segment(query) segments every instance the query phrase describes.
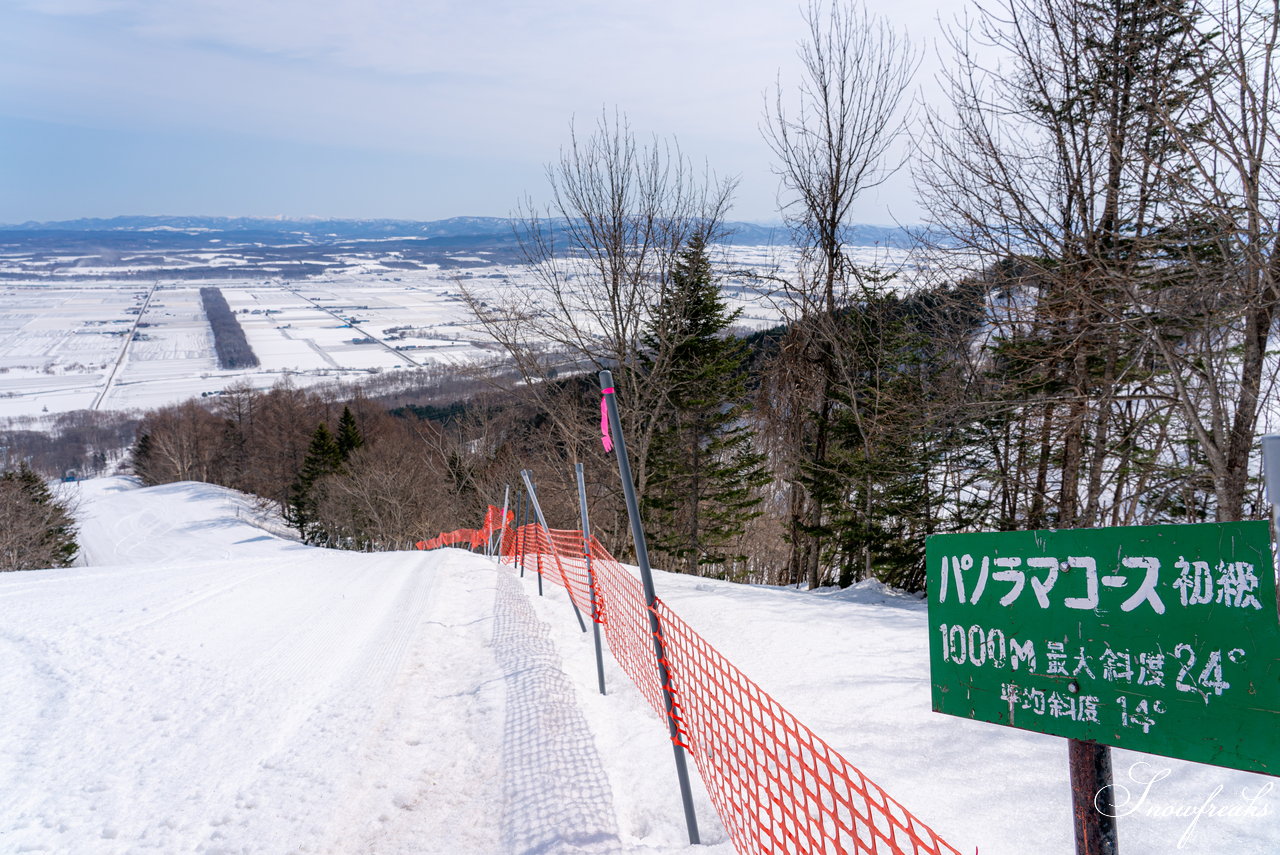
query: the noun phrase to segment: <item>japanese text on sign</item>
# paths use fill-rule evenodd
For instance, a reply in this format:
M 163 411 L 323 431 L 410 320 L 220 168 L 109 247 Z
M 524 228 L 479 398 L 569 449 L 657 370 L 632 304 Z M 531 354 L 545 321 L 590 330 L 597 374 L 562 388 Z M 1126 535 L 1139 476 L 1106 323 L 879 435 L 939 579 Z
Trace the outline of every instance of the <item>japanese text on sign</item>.
M 1280 631 L 1275 612 L 1275 581 L 1266 522 L 934 536 L 928 543 L 933 708 L 949 714 L 1239 768 L 1265 772 L 1280 765 Z M 1221 723 L 1221 738 L 1206 734 L 1205 721 Z

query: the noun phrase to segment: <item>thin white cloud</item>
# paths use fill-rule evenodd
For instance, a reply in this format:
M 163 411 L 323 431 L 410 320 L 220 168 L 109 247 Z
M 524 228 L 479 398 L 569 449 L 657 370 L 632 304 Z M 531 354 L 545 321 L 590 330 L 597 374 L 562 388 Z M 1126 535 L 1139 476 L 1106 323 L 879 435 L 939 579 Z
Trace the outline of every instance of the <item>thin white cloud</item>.
M 398 145 L 446 124 L 457 137 L 533 134 L 549 123 L 562 130 L 568 116 L 615 104 L 654 123 L 655 131 L 697 133 L 738 125 L 751 134 L 759 112 L 760 96 L 774 70 L 760 58 L 790 51 L 779 30 L 793 15 L 746 16 L 741 5 L 715 1 L 691 13 L 664 1 L 627 10 L 615 4 L 419 3 L 379 0 L 371 3 L 215 0 L 169 3 L 134 0 L 95 4 L 82 0 L 73 6 L 83 15 L 97 12 L 92 29 L 45 30 L 38 46 L 14 34 L 27 45 L 28 79 L 49 98 L 32 91 L 30 101 L 82 109 L 85 102 L 108 104 L 117 115 L 150 112 L 198 124 L 236 119 L 243 127 L 271 132 L 325 133 L 348 139 L 354 122 Z
M 0 112 L 23 117 L 118 127 L 168 126 L 230 130 L 263 136 L 400 150 L 550 160 L 563 140 L 569 117 L 587 118 L 615 105 L 630 114 L 637 131 L 679 135 L 690 153 L 724 173 L 745 172 L 742 189 L 757 217 L 771 205 L 774 182 L 758 132 L 764 95 L 780 69 L 794 71 L 795 45 L 803 30 L 797 3 L 784 0 L 649 0 L 631 4 L 586 0 L 166 0 L 43 0 L 0 15 Z M 924 0 L 885 1 L 904 23 L 932 27 Z

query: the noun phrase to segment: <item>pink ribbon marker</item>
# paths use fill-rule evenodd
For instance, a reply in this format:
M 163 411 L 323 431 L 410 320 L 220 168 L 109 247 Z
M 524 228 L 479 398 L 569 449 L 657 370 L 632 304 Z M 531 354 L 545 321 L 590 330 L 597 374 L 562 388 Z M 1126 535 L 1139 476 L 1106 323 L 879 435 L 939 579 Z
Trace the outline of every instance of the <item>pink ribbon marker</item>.
M 602 390 L 601 407 L 601 424 L 602 442 L 605 452 L 612 452 L 613 446 L 610 434 L 607 405 L 604 395 L 613 394 L 615 390 L 612 386 Z

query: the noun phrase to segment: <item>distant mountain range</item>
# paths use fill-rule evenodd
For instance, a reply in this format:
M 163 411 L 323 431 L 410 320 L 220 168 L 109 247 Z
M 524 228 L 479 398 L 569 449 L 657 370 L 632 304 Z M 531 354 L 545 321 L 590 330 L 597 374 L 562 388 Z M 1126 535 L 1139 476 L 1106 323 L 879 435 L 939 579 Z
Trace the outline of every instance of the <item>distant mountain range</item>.
M 457 240 L 489 239 L 503 244 L 513 238 L 513 221 L 507 218 L 487 217 L 457 217 L 432 221 L 384 219 L 302 219 L 183 216 L 120 216 L 109 218 L 89 218 L 61 221 L 0 225 L 0 233 L 26 233 L 8 235 L 26 244 L 34 233 L 50 236 L 69 233 L 161 233 L 168 233 L 209 237 L 222 234 L 237 240 L 299 240 L 309 243 L 325 243 L 367 239 L 407 238 Z M 853 225 L 847 228 L 846 243 L 855 246 L 885 246 L 907 248 L 915 244 L 910 234 L 899 226 Z M 738 222 L 726 224 L 732 233 L 726 242 L 737 245 L 787 245 L 791 240 L 785 226 Z

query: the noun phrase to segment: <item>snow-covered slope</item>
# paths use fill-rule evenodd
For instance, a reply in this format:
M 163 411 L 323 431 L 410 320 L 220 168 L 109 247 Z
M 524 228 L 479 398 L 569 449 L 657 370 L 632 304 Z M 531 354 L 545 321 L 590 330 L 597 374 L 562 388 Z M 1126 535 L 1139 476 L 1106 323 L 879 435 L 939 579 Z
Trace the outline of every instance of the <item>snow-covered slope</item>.
M 500 794 L 496 761 L 487 750 L 492 732 L 501 729 L 501 674 L 488 651 L 495 572 L 482 561 L 457 552 L 428 562 L 411 555 L 346 556 L 280 541 L 235 518 L 233 495 L 205 485 L 185 484 L 121 493 L 117 483 L 87 498 L 86 556 L 109 564 L 0 577 L 0 852 L 198 852 L 379 851 L 378 839 L 391 834 L 406 851 L 489 851 L 500 845 L 493 827 L 449 820 L 421 807 L 492 801 Z
M 363 555 L 310 548 L 274 537 L 251 525 L 244 499 L 220 488 L 188 483 L 140 490 L 119 479 L 85 483 L 83 536 L 89 567 L 0 575 L 0 852 L 116 853 L 473 852 L 525 851 L 528 842 L 596 836 L 610 851 L 627 847 L 608 801 L 608 781 L 547 634 L 510 573 L 464 551 Z M 598 792 L 564 793 L 564 786 L 594 780 Z M 591 811 L 565 812 L 589 796 Z
M 0 575 L 0 853 L 440 853 L 673 852 L 724 855 L 731 851 L 703 793 L 696 794 L 705 847 L 687 847 L 665 730 L 611 662 L 607 664 L 608 697 L 597 695 L 589 635 L 581 634 L 563 594 L 549 585 L 545 597 L 506 569 L 459 550 L 367 555 L 308 548 L 259 529 L 244 498 L 216 487 L 190 483 L 138 490 L 121 478 L 82 485 L 84 567 Z M 816 593 L 733 586 L 661 573 L 657 583 L 664 599 L 774 696 L 962 851 L 1027 855 L 1071 851 L 1065 747 L 1060 740 L 929 713 L 925 611 L 921 602 L 868 584 L 847 592 Z M 1274 853 L 1280 800 L 1262 777 L 1117 751 L 1116 774 L 1137 800 L 1142 789 L 1127 778 L 1136 761 L 1171 771 L 1119 825 L 1125 853 L 1168 853 L 1179 848 L 1189 853 Z M 1169 816 L 1168 812 L 1243 806 L 1247 787 L 1261 816 Z

